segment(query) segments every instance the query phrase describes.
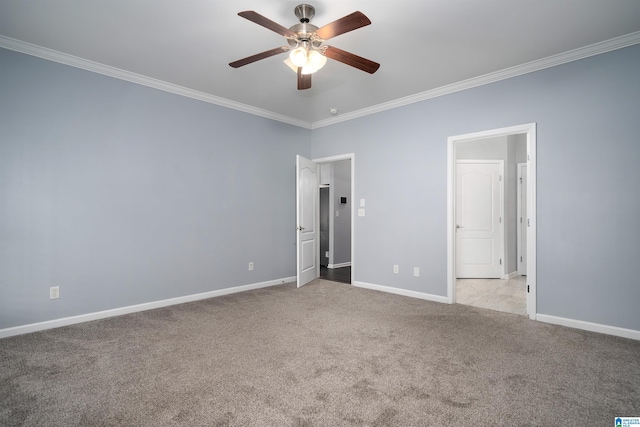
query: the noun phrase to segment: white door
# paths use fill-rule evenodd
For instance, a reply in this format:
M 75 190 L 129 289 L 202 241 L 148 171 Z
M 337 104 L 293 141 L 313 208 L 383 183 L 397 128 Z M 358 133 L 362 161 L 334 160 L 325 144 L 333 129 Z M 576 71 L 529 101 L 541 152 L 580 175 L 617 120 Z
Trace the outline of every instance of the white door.
M 527 212 L 527 163 L 518 163 L 517 202 L 517 215 L 518 219 L 517 228 L 517 252 L 518 266 L 517 270 L 519 275 L 526 275 L 527 265 L 526 251 L 527 245 L 527 221 L 528 217 Z
M 297 286 L 300 287 L 319 277 L 319 259 L 318 255 L 319 245 L 319 188 L 318 165 L 312 161 L 301 156 L 296 156 L 296 171 L 297 175 L 296 190 L 296 199 L 297 209 L 296 213 L 297 231 Z
M 504 270 L 502 259 L 503 246 L 502 217 L 502 206 L 503 184 L 502 180 L 503 164 L 501 160 L 461 160 L 457 162 L 456 187 L 456 270 L 457 278 L 502 278 Z

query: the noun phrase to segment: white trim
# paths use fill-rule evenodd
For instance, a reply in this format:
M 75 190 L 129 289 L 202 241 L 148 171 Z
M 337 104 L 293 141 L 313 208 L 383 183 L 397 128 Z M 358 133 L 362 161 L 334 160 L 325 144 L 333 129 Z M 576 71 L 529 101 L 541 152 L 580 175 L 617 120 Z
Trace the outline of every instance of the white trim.
M 273 286 L 296 281 L 295 276 L 258 283 L 245 285 L 179 297 L 134 305 L 64 318 L 13 327 L 0 329 L 0 339 L 18 335 L 40 331 L 117 316 L 175 305 L 231 294 Z
M 527 134 L 528 171 L 527 190 L 527 206 L 529 225 L 529 229 L 527 245 L 527 286 L 529 290 L 527 297 L 527 312 L 531 320 L 535 320 L 537 311 L 536 300 L 537 277 L 536 272 L 537 260 L 536 243 L 537 237 L 536 225 L 537 221 L 536 210 L 536 169 L 537 165 L 536 156 L 537 139 L 536 134 L 536 123 L 525 124 L 449 137 L 447 141 L 447 303 L 455 303 L 455 295 L 456 272 L 455 263 L 455 191 L 456 157 L 455 146 L 457 142 L 478 140 L 490 137 L 508 136 L 514 134 Z
M 354 281 L 353 286 L 399 295 L 414 298 L 441 303 L 447 303 L 447 297 L 414 291 L 398 288 L 386 286 Z
M 503 280 L 509 280 L 515 277 L 521 275 L 517 272 L 519 271 L 513 271 L 515 272 L 508 273 L 503 276 Z
M 59 63 L 141 85 L 231 109 L 304 128 L 311 129 L 311 123 L 234 101 L 156 79 L 96 62 L 85 59 L 0 35 L 0 47 Z
M 640 43 L 640 31 L 530 62 L 426 91 L 320 121 L 308 122 L 268 111 L 230 100 L 176 85 L 53 50 L 4 36 L 0 36 L 0 47 L 116 78 L 217 105 L 308 129 L 314 129 L 331 125 L 437 97 L 484 85 L 578 60 L 634 45 Z
M 526 268 L 522 267 L 524 263 L 526 266 L 526 259 L 523 263 L 521 261 L 523 250 L 522 241 L 528 239 L 523 239 L 523 232 L 521 224 L 518 219 L 526 224 L 527 216 L 527 212 L 522 212 L 522 185 L 521 181 L 523 177 L 523 169 L 527 167 L 527 162 L 523 163 L 517 163 L 516 167 L 517 171 L 516 201 L 516 222 L 517 226 L 516 241 L 516 251 L 517 255 L 516 262 L 517 269 L 516 270 L 519 275 L 526 275 Z M 527 237 L 525 232 L 525 237 Z M 526 202 L 525 207 L 526 209 Z
M 526 283 L 528 292 L 527 297 L 527 312 L 530 318 L 535 320 L 537 313 L 537 128 L 535 123 L 530 123 L 527 135 L 527 217 L 528 224 L 527 241 L 527 270 Z
M 344 262 L 346 263 L 330 264 L 326 267 L 329 269 L 341 268 L 345 267 L 349 267 L 351 266 L 351 262 Z
M 355 239 L 355 214 L 356 210 L 355 195 L 355 153 L 348 153 L 344 154 L 313 159 L 311 160 L 319 164 L 328 163 L 344 160 L 351 160 L 351 196 L 352 200 L 351 207 L 351 264 L 352 268 L 351 271 L 351 283 L 354 283 L 355 274 L 355 270 L 353 265 L 354 261 L 356 240 Z
M 538 314 L 535 320 L 546 323 L 584 330 L 594 332 L 621 337 L 637 340 L 640 340 L 640 331 L 612 326 L 577 320 L 549 315 Z
M 438 97 L 507 79 L 593 56 L 634 45 L 640 43 L 640 31 L 623 36 L 615 38 L 544 58 L 458 82 L 398 99 L 312 123 L 311 128 L 315 129 L 362 117 Z
M 337 161 L 346 160 L 352 160 L 352 162 L 355 155 L 354 153 L 346 153 L 346 154 L 331 156 L 321 158 L 313 159 L 311 159 L 315 162 L 320 164 L 325 163 L 329 163 Z

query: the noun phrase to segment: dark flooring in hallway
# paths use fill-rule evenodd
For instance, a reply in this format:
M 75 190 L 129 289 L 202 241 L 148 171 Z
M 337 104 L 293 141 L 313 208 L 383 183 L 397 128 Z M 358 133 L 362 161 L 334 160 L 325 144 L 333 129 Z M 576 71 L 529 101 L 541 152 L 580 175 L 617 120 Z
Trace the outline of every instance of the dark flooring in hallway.
M 320 266 L 320 278 L 327 280 L 344 283 L 351 284 L 351 266 L 345 267 L 330 269 L 324 266 Z

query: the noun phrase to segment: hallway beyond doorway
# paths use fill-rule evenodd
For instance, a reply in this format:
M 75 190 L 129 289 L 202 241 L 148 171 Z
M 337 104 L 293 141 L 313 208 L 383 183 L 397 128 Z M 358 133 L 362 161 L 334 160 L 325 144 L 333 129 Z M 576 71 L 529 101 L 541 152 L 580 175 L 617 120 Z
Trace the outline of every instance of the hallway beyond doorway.
M 330 269 L 325 266 L 320 266 L 320 278 L 327 280 L 344 283 L 351 284 L 351 266 L 346 267 L 336 268 Z
M 509 280 L 497 279 L 457 279 L 456 284 L 456 303 L 517 314 L 522 315 L 526 315 L 526 276 L 517 276 Z

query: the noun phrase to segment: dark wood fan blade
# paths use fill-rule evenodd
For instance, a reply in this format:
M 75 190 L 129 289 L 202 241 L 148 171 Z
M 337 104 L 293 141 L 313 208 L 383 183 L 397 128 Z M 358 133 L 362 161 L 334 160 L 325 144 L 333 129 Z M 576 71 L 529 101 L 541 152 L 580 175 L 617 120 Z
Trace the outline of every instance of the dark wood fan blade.
M 238 15 L 257 24 L 262 26 L 286 37 L 295 37 L 298 35 L 296 33 L 281 25 L 261 15 L 254 11 L 244 11 L 238 13 Z
M 311 88 L 311 74 L 305 74 L 307 75 L 302 74 L 302 67 L 298 67 L 297 72 L 298 77 L 297 82 L 298 80 L 298 90 L 303 90 Z
M 376 72 L 380 66 L 380 64 L 354 54 L 328 45 L 324 53 L 326 57 L 330 58 L 372 74 Z
M 322 39 L 327 40 L 337 36 L 348 32 L 371 24 L 371 21 L 362 13 L 358 11 L 339 19 L 320 28 L 316 31 L 316 35 Z
M 285 52 L 290 49 L 287 47 L 281 47 L 275 48 L 270 50 L 235 61 L 229 64 L 231 67 L 236 68 L 255 62 L 259 60 Z

